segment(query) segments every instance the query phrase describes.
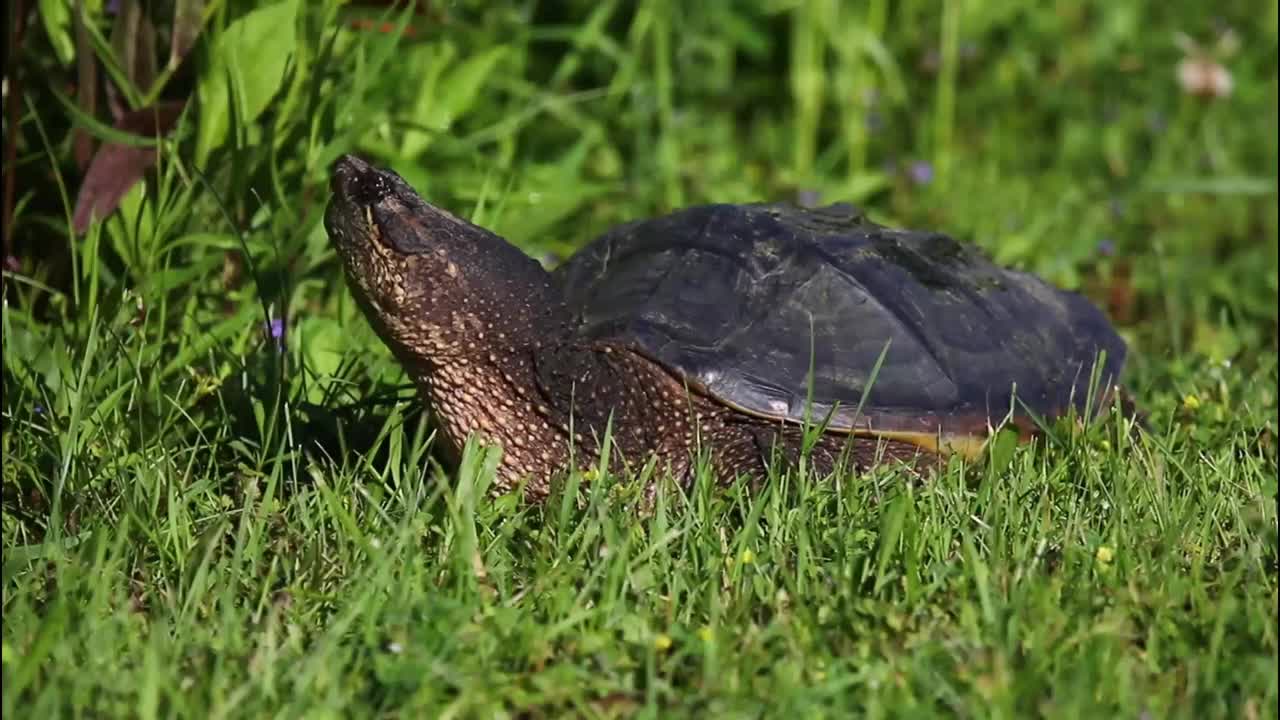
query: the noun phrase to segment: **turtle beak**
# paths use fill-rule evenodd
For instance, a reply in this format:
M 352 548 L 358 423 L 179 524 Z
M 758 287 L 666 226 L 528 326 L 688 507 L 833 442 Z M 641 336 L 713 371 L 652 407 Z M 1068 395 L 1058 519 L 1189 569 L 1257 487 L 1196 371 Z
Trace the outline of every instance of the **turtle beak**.
M 345 232 L 364 241 L 376 241 L 386 248 L 401 255 L 421 254 L 434 247 L 443 226 L 443 212 L 427 204 L 395 172 L 380 169 L 352 155 L 344 155 L 333 165 L 330 182 L 332 196 L 326 216 L 329 229 L 345 227 Z
M 366 201 L 377 195 L 378 171 L 368 163 L 352 155 L 343 155 L 331 166 L 330 177 L 331 196 L 324 217 L 324 223 L 331 243 L 336 247 L 349 250 L 363 245 L 378 235 L 378 230 L 374 224 L 372 206 Z
M 394 184 L 388 174 L 380 171 L 370 164 L 353 155 L 347 154 L 339 158 L 331 168 L 330 188 L 335 197 L 353 205 L 364 206 L 375 205 L 393 192 Z

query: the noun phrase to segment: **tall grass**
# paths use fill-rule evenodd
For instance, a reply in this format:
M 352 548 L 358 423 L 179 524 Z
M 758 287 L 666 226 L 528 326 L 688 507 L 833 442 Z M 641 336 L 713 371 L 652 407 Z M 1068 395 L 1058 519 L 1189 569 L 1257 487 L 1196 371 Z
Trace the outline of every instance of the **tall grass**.
M 408 13 L 332 3 L 211 3 L 193 55 L 154 96 L 194 101 L 158 146 L 156 166 L 110 215 L 75 234 L 73 206 L 85 173 L 75 161 L 75 129 L 117 141 L 107 122 L 63 101 L 75 73 L 74 25 L 54 1 L 26 32 L 5 92 L 21 87 L 20 114 L 5 124 L 19 183 L 4 280 L 3 713 L 21 716 L 830 716 L 1275 717 L 1277 252 L 1276 7 L 1189 3 L 839 2 L 684 3 L 451 3 Z M 354 307 L 320 223 L 330 162 L 354 150 L 395 168 L 431 200 L 484 223 L 538 257 L 567 255 L 610 225 L 698 202 L 791 199 L 858 202 L 883 223 L 944 230 L 1097 301 L 1132 345 L 1127 384 L 1149 416 L 1149 430 L 1132 436 L 1114 417 L 1086 428 L 1063 427 L 1030 448 L 999 444 L 983 465 L 954 464 L 924 483 L 890 469 L 826 479 L 779 471 L 761 488 L 662 484 L 654 513 L 641 517 L 638 479 L 573 475 L 545 507 L 489 497 L 494 451 L 472 445 L 456 470 L 434 463 L 431 429 L 398 367 Z M 1210 48 L 1229 26 L 1240 47 L 1221 60 L 1235 82 L 1228 97 L 1189 96 L 1177 83 L 1178 31 Z M 96 7 L 89 15 L 94 57 L 128 78 L 109 38 L 117 18 Z M 130 88 L 124 98 L 145 103 L 151 88 Z

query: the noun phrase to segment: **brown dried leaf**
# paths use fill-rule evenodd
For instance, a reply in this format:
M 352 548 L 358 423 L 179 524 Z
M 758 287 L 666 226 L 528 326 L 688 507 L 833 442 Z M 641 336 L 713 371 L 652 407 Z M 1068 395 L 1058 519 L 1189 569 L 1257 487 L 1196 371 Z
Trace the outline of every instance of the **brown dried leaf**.
M 104 218 L 115 210 L 123 196 L 138 182 L 155 162 L 158 151 L 156 147 L 139 147 L 110 142 L 105 142 L 95 153 L 78 193 L 73 219 L 73 229 L 78 234 L 85 232 L 94 218 Z M 126 113 L 114 124 L 115 129 L 145 137 L 160 137 L 172 130 L 186 104 L 186 100 L 160 102 L 152 107 Z
M 171 38 L 170 56 L 168 62 L 170 68 L 178 67 L 191 49 L 202 30 L 203 15 L 205 4 L 204 0 L 177 0 Z
M 122 0 L 120 13 L 113 27 L 111 41 L 112 47 L 133 87 L 144 93 L 150 90 L 157 76 L 156 59 L 156 31 L 139 0 Z
M 97 60 L 85 25 L 83 0 L 76 0 L 73 13 L 76 42 L 77 74 L 77 104 L 87 115 L 97 116 Z M 76 128 L 73 132 L 73 150 L 76 163 L 80 170 L 85 170 L 92 159 L 93 149 L 93 138 L 84 128 Z

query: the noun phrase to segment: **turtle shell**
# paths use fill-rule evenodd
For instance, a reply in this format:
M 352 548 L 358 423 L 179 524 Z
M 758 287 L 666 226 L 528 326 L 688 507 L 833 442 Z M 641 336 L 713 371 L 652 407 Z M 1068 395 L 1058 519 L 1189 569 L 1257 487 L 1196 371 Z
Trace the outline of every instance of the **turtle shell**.
M 695 389 L 742 411 L 767 418 L 828 423 L 827 429 L 905 438 L 936 449 L 939 440 L 969 455 L 988 428 L 1010 417 L 1025 428 L 1031 416 L 1054 417 L 1074 406 L 1083 415 L 1086 401 L 1096 372 L 1097 388 L 1108 389 L 1118 380 L 1127 348 L 1101 312 L 1080 295 L 1054 288 L 1033 275 L 999 267 L 973 247 L 938 233 L 895 230 L 876 225 L 849 204 L 808 210 L 787 205 L 709 205 L 614 228 L 567 261 L 555 273 L 584 340 L 628 345 L 673 371 Z

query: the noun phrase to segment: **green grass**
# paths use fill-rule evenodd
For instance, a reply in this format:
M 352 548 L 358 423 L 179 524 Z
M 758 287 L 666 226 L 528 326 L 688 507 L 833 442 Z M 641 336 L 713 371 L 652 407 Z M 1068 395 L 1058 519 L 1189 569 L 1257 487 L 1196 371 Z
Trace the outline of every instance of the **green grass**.
M 1258 718 L 1277 717 L 1277 5 L 1200 3 L 832 2 L 691 3 L 619 2 L 438 3 L 407 21 L 411 36 L 352 24 L 377 12 L 305 2 L 250 16 L 251 2 L 214 2 L 195 54 L 161 94 L 200 99 L 161 148 L 158 168 L 82 238 L 68 230 L 79 181 L 71 131 L 79 121 L 58 98 L 76 71 L 65 50 L 73 27 L 53 14 L 29 25 L 16 67 L 23 81 L 14 138 L 20 180 L 12 233 L 16 266 L 5 271 L 3 441 L 3 712 L 5 717 L 744 716 Z M 860 203 L 884 223 L 942 230 L 982 245 L 997 259 L 1085 292 L 1109 311 L 1132 346 L 1127 382 L 1151 423 L 1135 436 L 1114 416 L 1085 429 L 1059 428 L 1044 441 L 918 482 L 891 469 L 825 480 L 779 473 L 762 490 L 666 487 L 652 516 L 639 516 L 634 482 L 595 478 L 537 508 L 486 495 L 494 455 L 474 446 L 454 473 L 429 460 L 429 434 L 402 373 L 355 309 L 320 223 L 329 162 L 353 150 L 396 168 L 427 197 L 500 231 L 536 256 L 569 253 L 612 224 L 698 202 L 795 198 L 801 192 Z M 1179 89 L 1177 31 L 1208 45 L 1228 25 L 1238 36 L 1231 96 L 1208 102 Z M 263 333 L 270 317 L 288 319 L 283 349 Z M 98 11 L 93 25 L 109 38 L 111 20 Z

